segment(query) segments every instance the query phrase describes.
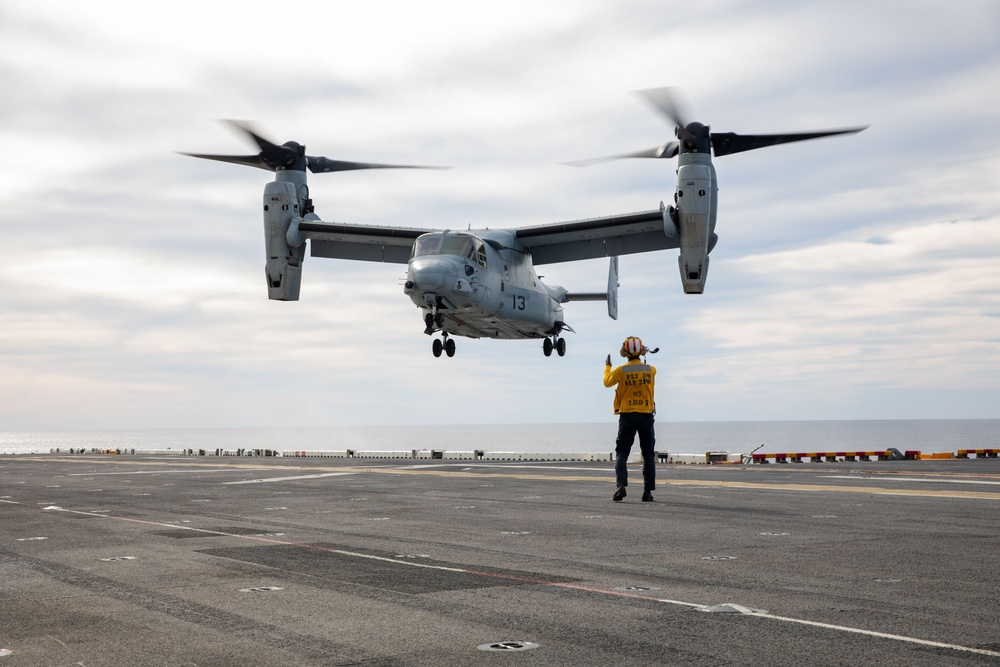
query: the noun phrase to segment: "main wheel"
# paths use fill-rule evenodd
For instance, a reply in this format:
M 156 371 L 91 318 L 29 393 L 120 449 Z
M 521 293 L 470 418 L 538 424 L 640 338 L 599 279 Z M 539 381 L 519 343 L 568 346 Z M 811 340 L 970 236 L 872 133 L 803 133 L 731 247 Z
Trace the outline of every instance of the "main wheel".
M 448 357 L 454 357 L 456 350 L 456 342 L 452 339 L 447 339 L 444 343 L 444 350 Z
M 560 357 L 565 356 L 566 350 L 566 340 L 560 337 L 556 342 L 556 351 Z
M 553 344 L 551 339 L 545 338 L 543 342 L 543 354 L 547 357 L 551 356 L 553 349 Z
M 441 339 L 434 339 L 432 345 L 432 351 L 435 357 L 440 357 L 442 353 L 443 349 L 443 345 Z

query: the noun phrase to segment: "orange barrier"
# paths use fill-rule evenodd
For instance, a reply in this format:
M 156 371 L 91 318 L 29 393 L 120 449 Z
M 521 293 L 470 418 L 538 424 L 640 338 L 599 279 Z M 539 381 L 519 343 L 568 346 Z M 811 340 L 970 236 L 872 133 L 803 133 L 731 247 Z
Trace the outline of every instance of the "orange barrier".
M 873 457 L 880 461 L 898 459 L 897 452 L 889 450 L 881 450 L 877 451 L 799 452 L 769 453 L 756 453 L 752 455 L 752 462 L 763 464 L 771 463 L 768 459 L 773 459 L 777 463 L 787 463 L 791 462 L 800 463 L 806 460 L 813 462 L 836 462 L 840 460 L 849 462 L 862 461 L 869 461 Z M 921 451 L 906 451 L 902 456 L 902 460 L 915 460 L 921 457 Z
M 974 454 L 976 458 L 997 458 L 1000 453 L 1000 449 L 985 448 L 987 449 L 961 449 L 957 451 L 957 458 L 969 458 L 969 454 Z

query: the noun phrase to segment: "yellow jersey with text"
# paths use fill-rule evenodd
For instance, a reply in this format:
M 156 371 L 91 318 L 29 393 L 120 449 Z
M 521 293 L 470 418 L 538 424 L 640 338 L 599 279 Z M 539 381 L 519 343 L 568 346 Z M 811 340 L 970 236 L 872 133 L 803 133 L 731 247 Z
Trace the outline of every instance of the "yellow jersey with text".
M 654 389 L 656 368 L 637 359 L 633 359 L 620 366 L 613 368 L 609 365 L 605 365 L 604 384 L 608 388 L 617 385 L 614 398 L 614 413 L 619 414 L 623 412 L 655 413 Z

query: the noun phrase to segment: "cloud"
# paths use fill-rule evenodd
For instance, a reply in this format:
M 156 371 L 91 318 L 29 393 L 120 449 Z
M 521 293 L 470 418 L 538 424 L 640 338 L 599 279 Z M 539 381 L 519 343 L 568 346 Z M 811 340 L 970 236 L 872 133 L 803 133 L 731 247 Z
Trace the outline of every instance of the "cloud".
M 487 8 L 454 2 L 285 3 L 278 15 L 266 3 L 176 3 L 159 9 L 103 1 L 5 5 L 0 23 L 0 82 L 12 102 L 0 109 L 0 242 L 0 313 L 0 431 L 17 429 L 398 423 L 557 422 L 610 417 L 610 398 L 598 379 L 604 357 L 632 333 L 658 346 L 664 420 L 994 416 L 998 387 L 989 370 L 997 366 L 1000 138 L 995 81 L 1000 72 L 995 33 L 999 10 L 989 3 L 812 5 L 731 1 L 670 7 L 649 1 L 512 2 Z M 674 161 L 624 161 L 575 170 L 558 162 L 652 147 L 672 138 L 672 126 L 628 91 L 660 85 L 681 86 L 687 113 L 718 131 L 783 132 L 871 124 L 863 133 L 719 158 L 721 207 L 708 287 L 700 298 L 682 294 L 674 252 L 622 257 L 621 318 L 609 321 L 602 304 L 568 303 L 569 356 L 545 359 L 537 342 L 458 340 L 458 357 L 434 360 L 417 310 L 401 292 L 402 266 L 307 259 L 300 303 L 268 302 L 264 290 L 260 198 L 268 172 L 183 157 L 174 151 L 238 154 L 254 150 L 213 119 L 250 119 L 275 141 L 297 140 L 332 158 L 454 166 L 452 170 L 340 174 L 310 178 L 311 193 L 324 220 L 456 229 L 519 226 L 655 208 L 672 197 Z M 606 261 L 541 267 L 546 280 L 573 289 L 600 290 L 607 277 Z
M 886 390 L 938 388 L 943 391 L 961 389 L 996 393 L 997 385 L 992 369 L 1000 362 L 1000 322 L 992 315 L 1000 305 L 1000 274 L 995 259 L 1000 249 L 1000 227 L 996 219 L 933 224 L 901 229 L 876 243 L 859 240 L 829 242 L 794 250 L 745 257 L 732 263 L 758 294 L 745 294 L 745 301 L 701 312 L 687 327 L 694 335 L 712 340 L 719 355 L 709 367 L 689 370 L 704 377 L 720 376 L 748 391 L 784 394 L 792 384 L 818 393 L 856 394 L 878 389 Z M 967 406 L 978 416 L 990 415 L 985 399 Z M 764 285 L 754 277 L 766 276 Z

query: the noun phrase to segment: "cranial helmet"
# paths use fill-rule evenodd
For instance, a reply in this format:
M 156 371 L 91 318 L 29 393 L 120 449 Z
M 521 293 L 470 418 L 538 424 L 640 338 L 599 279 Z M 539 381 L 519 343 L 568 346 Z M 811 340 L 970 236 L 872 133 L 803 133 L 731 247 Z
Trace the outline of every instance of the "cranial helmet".
M 621 357 L 637 357 L 648 352 L 642 341 L 639 337 L 632 336 L 625 339 L 621 348 L 620 353 Z

